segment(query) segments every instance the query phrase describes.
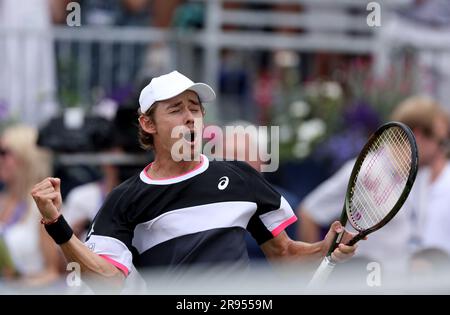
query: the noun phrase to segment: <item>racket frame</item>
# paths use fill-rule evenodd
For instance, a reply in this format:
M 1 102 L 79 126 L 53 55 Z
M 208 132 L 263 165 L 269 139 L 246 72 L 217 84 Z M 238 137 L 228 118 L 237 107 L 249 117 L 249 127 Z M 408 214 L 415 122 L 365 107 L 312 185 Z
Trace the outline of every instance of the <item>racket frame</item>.
M 388 214 L 380 222 L 369 228 L 362 231 L 356 227 L 352 225 L 359 233 L 351 240 L 346 244 L 351 246 L 371 233 L 379 229 L 388 223 L 397 213 L 403 205 L 407 198 L 412 188 L 417 174 L 418 166 L 418 151 L 416 142 L 413 133 L 409 127 L 401 122 L 392 121 L 384 124 L 377 129 L 370 137 L 358 156 L 354 166 L 348 183 L 343 210 L 339 221 L 344 228 L 348 220 L 347 209 L 349 209 L 349 196 L 351 195 L 354 181 L 358 175 L 366 156 L 371 148 L 372 145 L 387 128 L 400 127 L 405 133 L 411 146 L 411 168 L 403 191 L 396 203 Z M 336 235 L 331 246 L 327 254 L 331 259 L 332 252 L 336 249 L 340 242 L 344 231 Z

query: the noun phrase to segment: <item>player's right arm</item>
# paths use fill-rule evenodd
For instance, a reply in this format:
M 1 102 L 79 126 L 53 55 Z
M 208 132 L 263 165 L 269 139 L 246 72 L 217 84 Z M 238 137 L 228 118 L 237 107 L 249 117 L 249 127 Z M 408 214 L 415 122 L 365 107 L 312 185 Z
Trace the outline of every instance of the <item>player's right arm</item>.
M 120 288 L 126 276 L 120 270 L 111 263 L 90 250 L 74 235 L 68 241 L 60 245 L 60 246 L 68 262 L 75 262 L 80 264 L 83 280 L 88 280 L 92 284 L 107 285 L 110 289 L 112 286 Z M 48 178 L 35 185 L 32 190 L 31 194 L 42 216 L 44 222 L 54 222 L 59 216 L 62 203 L 62 199 L 60 189 L 60 180 L 56 178 Z

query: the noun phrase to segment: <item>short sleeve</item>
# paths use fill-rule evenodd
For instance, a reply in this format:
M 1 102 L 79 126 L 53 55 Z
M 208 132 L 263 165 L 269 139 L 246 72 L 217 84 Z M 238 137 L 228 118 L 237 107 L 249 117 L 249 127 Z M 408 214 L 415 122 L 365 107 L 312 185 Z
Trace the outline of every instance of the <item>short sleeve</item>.
M 326 225 L 339 217 L 341 213 L 344 202 L 346 191 L 355 160 L 351 160 L 345 164 L 332 176 L 321 184 L 309 194 L 305 198 L 302 203 L 302 209 L 312 217 L 317 224 L 322 225 Z
M 248 232 L 249 231 L 259 244 L 261 244 L 280 234 L 286 227 L 295 222 L 297 218 L 287 200 L 269 184 L 263 176 L 246 163 L 242 162 L 239 162 L 239 166 L 244 173 L 248 184 L 248 189 L 252 192 L 254 201 L 257 205 L 257 209 L 255 213 L 251 218 L 247 227 Z
M 131 207 L 127 197 L 129 194 L 126 190 L 119 186 L 109 194 L 91 225 L 86 241 L 86 245 L 89 249 L 114 265 L 127 276 L 132 267 L 132 241 L 134 228 L 127 218 L 127 213 Z

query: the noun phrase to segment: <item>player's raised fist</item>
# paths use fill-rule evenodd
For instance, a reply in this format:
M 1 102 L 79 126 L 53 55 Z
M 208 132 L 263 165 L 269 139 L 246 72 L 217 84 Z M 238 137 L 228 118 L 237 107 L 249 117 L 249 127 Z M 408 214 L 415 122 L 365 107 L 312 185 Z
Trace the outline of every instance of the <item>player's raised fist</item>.
M 31 192 L 31 194 L 45 222 L 50 222 L 56 219 L 59 215 L 59 211 L 61 208 L 62 203 L 62 199 L 60 189 L 60 178 L 51 178 L 49 177 L 34 186 Z

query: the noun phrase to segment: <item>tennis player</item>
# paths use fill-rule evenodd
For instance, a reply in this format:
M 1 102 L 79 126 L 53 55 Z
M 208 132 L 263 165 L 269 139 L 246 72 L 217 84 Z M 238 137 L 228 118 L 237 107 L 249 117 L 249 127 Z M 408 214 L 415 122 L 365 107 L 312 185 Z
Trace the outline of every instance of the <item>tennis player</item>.
M 154 150 L 155 160 L 140 173 L 121 184 L 110 193 L 91 226 L 86 243 L 82 242 L 74 236 L 72 230 L 59 211 L 61 207 L 60 180 L 56 178 L 48 178 L 34 186 L 32 194 L 42 216 L 42 221 L 48 233 L 61 248 L 68 261 L 80 263 L 82 274 L 93 274 L 120 286 L 134 266 L 138 268 L 164 266 L 175 270 L 183 266 L 195 264 L 228 264 L 245 265 L 249 262 L 244 237 L 247 230 L 257 240 L 266 256 L 271 260 L 283 259 L 318 260 L 324 256 L 330 245 L 335 234 L 341 232 L 343 228 L 338 221 L 334 222 L 324 240 L 316 243 L 304 243 L 291 240 L 283 230 L 297 219 L 288 202 L 264 180 L 262 176 L 245 162 L 231 161 L 209 161 L 201 152 L 195 141 L 201 141 L 202 133 L 194 128 L 194 121 L 203 121 L 204 112 L 203 103 L 213 101 L 216 93 L 205 83 L 195 83 L 177 71 L 153 79 L 141 92 L 139 122 L 141 143 L 145 148 Z M 340 244 L 332 256 L 337 261 L 347 260 L 354 254 L 356 247 Z M 187 149 L 194 149 L 190 159 L 178 161 L 173 156 L 173 146 L 184 140 L 188 145 L 178 150 L 185 158 Z M 181 126 L 187 131 L 174 137 L 172 131 Z M 351 238 L 353 234 L 345 233 L 344 242 Z

